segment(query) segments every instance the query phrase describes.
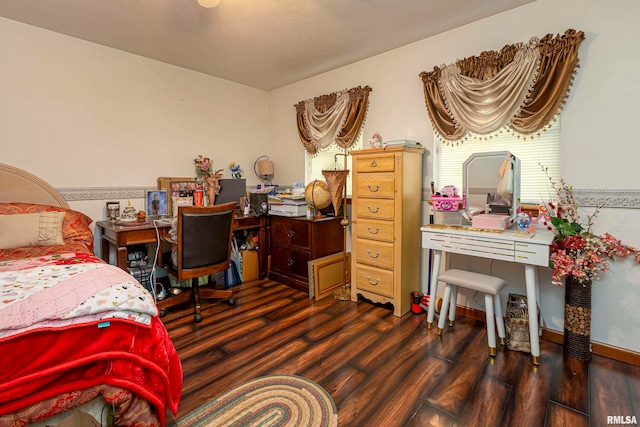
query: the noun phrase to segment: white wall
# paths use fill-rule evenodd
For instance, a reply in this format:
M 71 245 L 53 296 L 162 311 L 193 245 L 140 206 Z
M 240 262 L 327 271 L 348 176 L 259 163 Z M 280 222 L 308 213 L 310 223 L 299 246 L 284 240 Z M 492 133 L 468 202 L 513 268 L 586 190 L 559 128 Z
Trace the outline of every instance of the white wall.
M 581 65 L 563 115 L 562 128 L 562 175 L 577 189 L 638 189 L 636 174 L 638 157 L 630 126 L 637 122 L 636 107 L 640 86 L 635 71 L 640 67 L 640 51 L 637 46 L 640 34 L 637 18 L 640 14 L 640 3 L 635 0 L 563 0 L 539 0 L 534 3 L 439 35 L 360 62 L 271 92 L 269 96 L 271 155 L 277 160 L 293 157 L 286 179 L 298 178 L 304 174 L 304 152 L 296 133 L 294 104 L 304 99 L 359 85 L 372 86 L 369 113 L 364 129 L 365 140 L 378 130 L 385 139 L 408 139 L 420 141 L 431 154 L 433 147 L 433 132 L 427 116 L 419 73 L 432 70 L 434 66 L 489 50 L 499 50 L 502 46 L 549 33 L 557 34 L 571 28 L 584 31 L 587 37 L 579 49 Z M 615 262 L 593 291 L 592 340 L 640 352 L 640 310 L 640 267 L 627 260 Z M 612 233 L 628 244 L 640 247 L 640 211 L 632 209 L 605 209 L 597 220 L 597 231 Z M 563 289 L 551 285 L 549 270 L 539 269 L 542 319 L 551 330 L 563 331 Z M 524 293 L 522 270 L 508 263 L 482 261 L 458 256 L 454 263 L 505 277 L 511 284 L 504 297 L 510 292 Z M 424 185 L 431 181 L 431 155 L 425 160 Z M 479 308 L 472 294 L 458 301 Z M 427 271 L 423 267 L 423 286 Z
M 639 68 L 640 2 L 633 0 L 539 0 L 534 3 L 268 93 L 212 77 L 0 18 L 0 149 L 0 161 L 34 173 L 58 188 L 79 187 L 155 186 L 157 176 L 192 176 L 192 158 L 199 153 L 212 157 L 219 168 L 226 168 L 229 161 L 237 161 L 244 167 L 249 183 L 257 183 L 250 169 L 258 155 L 267 154 L 276 162 L 276 181 L 287 183 L 304 180 L 304 152 L 296 132 L 294 104 L 304 99 L 361 84 L 373 87 L 369 112 L 364 130 L 365 140 L 378 130 L 386 140 L 405 138 L 419 141 L 427 147 L 423 181 L 426 186 L 431 181 L 433 134 L 424 103 L 419 73 L 441 64 L 537 36 L 560 33 L 570 28 L 585 31 L 586 39 L 580 47 L 581 67 L 564 112 L 562 127 L 562 175 L 577 189 L 637 189 L 636 168 L 638 155 L 631 127 L 636 121 L 636 102 L 640 89 L 635 71 Z M 593 291 L 593 340 L 640 352 L 640 267 L 618 260 Z M 630 245 L 640 246 L 640 211 L 629 209 L 606 209 L 597 220 L 598 232 L 609 231 Z M 549 271 L 540 269 L 542 319 L 549 328 L 562 331 L 563 289 L 551 286 Z M 522 271 L 509 264 L 460 258 L 455 261 L 505 277 L 510 283 L 509 291 L 524 293 Z M 104 201 L 73 202 L 71 206 L 99 220 L 104 218 Z M 478 307 L 471 295 L 466 299 L 469 306 Z
M 84 187 L 155 187 L 158 176 L 195 176 L 193 160 L 199 153 L 211 157 L 216 168 L 225 170 L 225 177 L 231 177 L 228 168 L 229 161 L 236 161 L 244 168 L 249 184 L 257 183 L 253 170 L 254 159 L 266 152 L 268 132 L 268 93 L 263 91 L 6 19 L 0 17 L 0 94 L 0 162 L 19 167 L 35 174 L 57 188 Z M 104 201 L 80 201 L 71 203 L 72 207 L 88 214 L 95 220 L 105 219 Z M 135 208 L 143 209 L 141 199 L 131 201 Z

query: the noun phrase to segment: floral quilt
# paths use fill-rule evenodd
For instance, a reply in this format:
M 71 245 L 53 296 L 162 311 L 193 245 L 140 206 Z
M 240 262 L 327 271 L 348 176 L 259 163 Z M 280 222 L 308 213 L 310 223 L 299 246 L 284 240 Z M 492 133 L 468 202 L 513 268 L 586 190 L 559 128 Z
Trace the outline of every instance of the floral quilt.
M 96 323 L 112 317 L 149 325 L 151 317 L 157 315 L 157 309 L 152 296 L 130 275 L 116 266 L 107 264 L 92 254 L 80 253 L 68 253 L 0 262 L 0 341 L 7 337 L 25 332 L 35 328 L 52 328 L 67 327 L 81 323 Z

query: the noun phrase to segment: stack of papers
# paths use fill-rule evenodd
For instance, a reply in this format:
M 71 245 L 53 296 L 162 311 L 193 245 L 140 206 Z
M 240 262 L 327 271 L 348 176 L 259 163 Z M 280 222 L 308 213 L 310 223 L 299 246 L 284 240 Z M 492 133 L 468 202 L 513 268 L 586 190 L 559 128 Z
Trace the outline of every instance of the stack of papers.
M 390 141 L 386 141 L 382 144 L 386 147 L 392 147 L 401 146 L 413 148 L 424 148 L 419 142 L 408 140 L 394 140 Z

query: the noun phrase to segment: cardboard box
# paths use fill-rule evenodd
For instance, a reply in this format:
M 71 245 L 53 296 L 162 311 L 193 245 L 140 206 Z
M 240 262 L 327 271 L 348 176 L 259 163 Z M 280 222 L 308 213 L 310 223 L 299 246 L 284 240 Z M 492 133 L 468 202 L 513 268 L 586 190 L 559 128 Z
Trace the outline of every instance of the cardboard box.
M 243 282 L 259 279 L 259 271 L 258 250 L 242 250 L 238 252 L 240 252 L 242 259 L 242 278 Z
M 472 227 L 474 228 L 494 230 L 500 230 L 505 231 L 509 226 L 509 215 L 493 214 L 479 214 L 472 217 Z

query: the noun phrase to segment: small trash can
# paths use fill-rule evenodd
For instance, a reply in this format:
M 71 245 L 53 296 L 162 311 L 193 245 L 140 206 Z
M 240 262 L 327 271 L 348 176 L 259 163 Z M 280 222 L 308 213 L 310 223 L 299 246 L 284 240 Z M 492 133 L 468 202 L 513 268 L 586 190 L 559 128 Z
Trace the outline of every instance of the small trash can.
M 423 313 L 423 309 L 420 304 L 422 299 L 424 295 L 423 293 L 418 291 L 415 291 L 411 293 L 411 309 L 412 313 L 417 314 L 421 314 Z

